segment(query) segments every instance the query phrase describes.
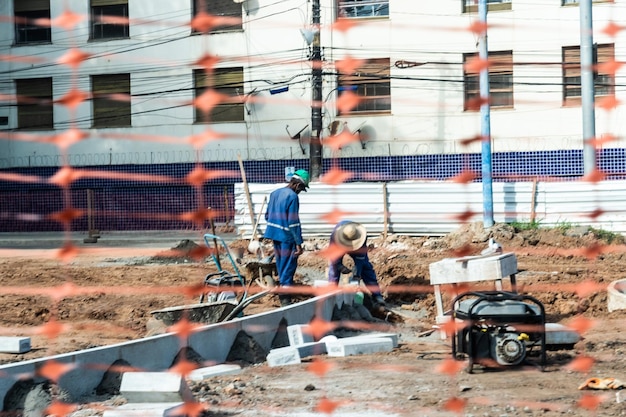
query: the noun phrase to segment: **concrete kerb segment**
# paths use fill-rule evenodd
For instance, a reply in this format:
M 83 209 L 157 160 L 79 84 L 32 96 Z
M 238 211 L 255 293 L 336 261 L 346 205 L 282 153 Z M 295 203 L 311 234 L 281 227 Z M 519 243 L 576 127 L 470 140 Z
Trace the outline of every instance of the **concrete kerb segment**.
M 345 302 L 341 292 L 337 291 L 269 312 L 237 319 L 227 322 L 198 327 L 196 332 L 189 336 L 186 344 L 174 333 L 152 336 L 138 340 L 84 350 L 0 366 L 0 401 L 4 404 L 8 393 L 17 381 L 32 378 L 35 383 L 45 382 L 44 378 L 37 376 L 37 371 L 48 362 L 52 361 L 67 365 L 71 369 L 62 375 L 58 382 L 61 389 L 70 396 L 72 401 L 77 401 L 81 398 L 93 394 L 109 367 L 117 361 L 124 361 L 137 371 L 150 372 L 158 372 L 170 369 L 177 355 L 183 347 L 191 348 L 202 357 L 205 362 L 223 363 L 227 357 L 238 333 L 243 330 L 268 352 L 281 322 L 288 325 L 309 323 L 316 315 L 320 319 L 331 321 L 334 306 L 341 308 Z

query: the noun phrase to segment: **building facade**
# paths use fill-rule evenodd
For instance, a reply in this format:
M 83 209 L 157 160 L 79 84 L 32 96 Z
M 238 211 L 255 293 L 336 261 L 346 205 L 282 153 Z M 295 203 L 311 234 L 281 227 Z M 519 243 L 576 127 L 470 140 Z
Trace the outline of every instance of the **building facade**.
M 338 146 L 323 146 L 324 170 L 335 164 L 362 174 L 360 179 L 448 179 L 469 167 L 480 173 L 481 131 L 484 119 L 480 111 L 478 52 L 477 0 L 319 0 L 319 26 L 312 23 L 317 13 L 311 3 L 293 0 L 10 0 L 0 3 L 2 57 L 0 61 L 0 169 L 47 176 L 64 166 L 184 176 L 196 164 L 235 170 L 241 157 L 255 182 L 280 182 L 287 166 L 308 167 L 313 108 L 321 108 L 322 144 L 333 144 L 329 137 L 348 130 L 354 139 Z M 495 178 L 553 175 L 567 177 L 581 176 L 583 137 L 580 77 L 581 11 L 576 0 L 487 0 L 490 95 L 490 124 Z M 625 171 L 623 146 L 624 78 L 618 64 L 625 59 L 626 1 L 593 1 L 594 82 L 596 95 L 595 132 L 601 146 L 599 162 L 604 170 L 617 176 Z M 321 55 L 321 100 L 314 101 L 312 49 L 319 44 Z M 237 179 L 220 179 L 218 194 Z M 89 188 L 106 189 L 109 184 L 83 184 Z M 3 185 L 5 191 L 15 188 L 15 182 Z

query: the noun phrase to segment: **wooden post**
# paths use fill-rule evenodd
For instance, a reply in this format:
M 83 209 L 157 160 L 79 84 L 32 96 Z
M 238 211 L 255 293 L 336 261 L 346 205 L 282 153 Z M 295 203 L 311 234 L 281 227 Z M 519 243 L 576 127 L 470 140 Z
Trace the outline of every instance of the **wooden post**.
M 536 216 L 536 198 L 537 182 L 537 178 L 535 177 L 533 181 L 532 195 L 531 198 L 531 204 L 530 223 L 534 223 Z
M 83 240 L 84 243 L 97 243 L 99 236 L 100 238 L 99 231 L 95 229 L 95 223 L 93 217 L 93 189 L 87 189 L 87 221 L 88 237 Z
M 255 219 L 251 197 L 249 190 L 246 176 L 242 159 L 240 154 L 238 154 L 238 160 L 240 169 L 246 197 L 248 206 L 251 223 L 251 227 L 254 227 Z
M 388 234 L 388 219 L 389 213 L 388 209 L 387 188 L 387 182 L 383 183 L 383 202 L 384 208 L 383 206 L 384 211 L 383 228 L 383 238 L 386 239 Z

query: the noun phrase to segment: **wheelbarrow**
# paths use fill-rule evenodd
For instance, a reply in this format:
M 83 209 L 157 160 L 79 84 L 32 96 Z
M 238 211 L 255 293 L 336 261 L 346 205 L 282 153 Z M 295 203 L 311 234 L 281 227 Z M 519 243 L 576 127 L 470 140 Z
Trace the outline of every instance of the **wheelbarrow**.
M 205 234 L 204 239 L 206 246 L 210 249 L 211 257 L 217 268 L 217 272 L 210 273 L 205 276 L 204 283 L 205 289 L 200 296 L 199 303 L 211 303 L 229 300 L 237 301 L 237 303 L 243 302 L 247 297 L 247 290 L 245 280 L 240 271 L 235 260 L 231 254 L 227 245 L 221 237 L 213 234 Z M 229 265 L 227 270 L 222 264 L 222 255 L 228 261 Z

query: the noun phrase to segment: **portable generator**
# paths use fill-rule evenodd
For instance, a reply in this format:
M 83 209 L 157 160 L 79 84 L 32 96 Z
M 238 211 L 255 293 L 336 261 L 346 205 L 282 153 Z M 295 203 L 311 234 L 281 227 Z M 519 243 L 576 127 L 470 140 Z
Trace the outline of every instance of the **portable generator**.
M 487 367 L 498 367 L 520 365 L 529 355 L 539 353 L 541 370 L 545 369 L 546 359 L 545 311 L 542 303 L 533 297 L 505 291 L 487 291 L 485 292 L 467 292 L 459 295 L 453 300 L 452 320 L 463 321 L 465 325 L 456 327 L 455 334 L 452 338 L 452 353 L 454 359 L 461 360 L 467 357 L 469 361 L 467 372 L 472 373 L 474 363 Z

